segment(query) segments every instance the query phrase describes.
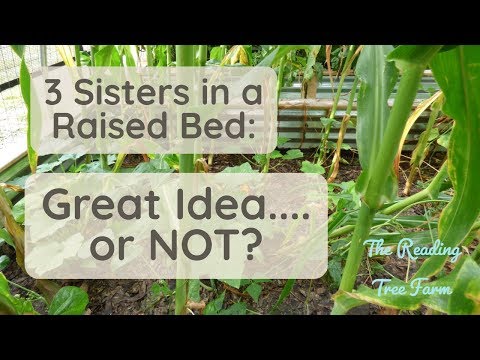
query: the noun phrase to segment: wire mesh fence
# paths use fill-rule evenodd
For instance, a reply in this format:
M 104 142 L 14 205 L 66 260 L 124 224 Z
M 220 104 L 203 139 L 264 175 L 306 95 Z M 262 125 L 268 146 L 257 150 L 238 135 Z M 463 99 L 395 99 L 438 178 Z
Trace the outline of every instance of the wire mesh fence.
M 0 168 L 19 155 L 26 150 L 26 108 L 21 93 L 19 82 L 19 76 L 21 59 L 12 51 L 10 45 L 0 45 Z M 28 69 L 32 72 L 38 70 L 41 66 L 41 47 L 38 45 L 28 45 L 25 50 L 25 59 Z M 58 64 L 62 60 L 54 46 L 46 46 L 46 61 L 48 65 Z

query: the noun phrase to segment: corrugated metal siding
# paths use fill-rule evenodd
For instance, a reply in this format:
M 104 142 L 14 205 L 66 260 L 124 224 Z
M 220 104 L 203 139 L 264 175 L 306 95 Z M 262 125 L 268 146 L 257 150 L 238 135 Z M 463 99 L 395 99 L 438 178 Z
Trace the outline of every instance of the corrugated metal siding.
M 281 147 L 288 148 L 311 148 L 319 145 L 323 128 L 321 117 L 328 117 L 338 85 L 338 79 L 334 83 L 333 92 L 329 76 L 323 76 L 322 81 L 318 83 L 316 99 L 301 101 L 301 83 L 296 83 L 289 87 L 282 89 L 280 96 L 281 105 L 291 104 L 293 99 L 294 106 L 287 109 L 280 107 L 279 112 L 279 136 L 292 139 Z M 424 131 L 430 112 L 425 110 L 412 128 L 406 140 L 404 150 L 413 150 L 419 135 Z M 424 76 L 415 100 L 414 107 L 423 100 L 428 98 L 439 88 L 432 76 Z M 341 99 L 335 115 L 335 120 L 341 121 L 345 114 L 346 105 L 354 80 L 354 76 L 348 76 L 344 82 Z M 355 149 L 355 129 L 349 124 L 343 142 Z M 330 141 L 337 142 L 339 126 L 333 124 L 329 137 Z M 398 82 L 392 93 L 389 103 L 392 104 L 395 98 L 398 86 Z M 351 114 L 351 119 L 356 120 L 356 104 L 354 104 Z M 305 102 L 305 107 L 300 103 Z

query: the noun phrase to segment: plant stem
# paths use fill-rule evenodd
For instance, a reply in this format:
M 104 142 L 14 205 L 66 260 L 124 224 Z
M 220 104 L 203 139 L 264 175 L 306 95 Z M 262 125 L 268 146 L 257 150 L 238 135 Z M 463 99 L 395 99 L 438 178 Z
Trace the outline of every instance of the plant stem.
M 40 62 L 42 67 L 46 67 L 48 66 L 47 55 L 47 46 L 45 45 L 40 45 Z
M 226 55 L 228 50 L 227 45 L 220 45 L 220 46 L 223 51 L 222 57 L 223 59 Z
M 9 284 L 22 290 L 31 295 L 32 295 L 35 300 L 39 300 L 43 302 L 44 304 L 48 305 L 48 303 L 44 297 L 37 293 L 18 284 L 7 279 L 6 280 Z
M 329 119 L 334 119 L 341 94 L 343 86 L 344 81 L 349 71 L 351 64 L 350 60 L 351 60 L 354 53 L 355 47 L 354 45 L 350 45 L 348 53 L 346 59 L 345 63 L 339 83 L 330 114 Z M 322 141 L 319 157 L 317 163 L 320 164 L 324 164 L 325 158 L 327 151 L 328 139 L 331 128 L 332 121 L 326 126 Z
M 81 66 L 81 58 L 80 45 L 74 45 L 75 51 L 75 58 L 76 66 Z
M 363 243 L 364 239 L 368 237 L 372 223 L 375 214 L 375 210 L 371 210 L 366 204 L 362 202 L 358 218 L 352 238 L 350 247 L 340 286 L 340 290 L 347 291 L 351 291 L 354 287 L 357 274 L 363 255 L 363 250 L 364 248 Z
M 97 50 L 97 45 L 91 45 L 90 58 L 91 56 L 91 66 L 95 66 L 95 54 Z
M 153 65 L 154 63 L 153 46 L 151 45 L 146 45 L 147 64 L 147 66 L 155 66 Z
M 443 100 L 443 96 L 439 96 L 441 97 L 433 103 L 431 107 L 431 111 L 429 119 L 425 130 L 422 134 L 415 150 L 412 155 L 410 170 L 410 172 L 403 192 L 406 196 L 410 193 L 410 189 L 416 177 L 417 172 L 420 166 L 423 161 L 425 152 L 428 144 L 428 139 L 434 124 L 440 111 Z
M 421 66 L 415 66 L 404 72 L 401 78 L 397 93 L 397 95 L 388 120 L 388 124 L 384 134 L 384 140 L 371 170 L 371 174 L 365 195 L 365 200 L 370 208 L 378 208 L 381 206 L 383 194 L 382 189 L 384 188 L 386 169 L 392 168 L 394 159 L 398 149 L 402 134 L 417 92 L 418 85 L 422 77 L 424 68 Z
M 107 155 L 103 154 L 100 154 L 100 160 L 101 168 L 105 171 L 110 171 L 110 169 L 108 165 L 108 160 Z M 91 59 L 91 66 L 95 66 L 95 54 L 97 51 L 97 45 L 91 45 L 91 55 L 90 53 Z
M 375 160 L 357 220 L 340 286 L 340 290 L 349 292 L 353 289 L 358 271 L 363 256 L 363 241 L 368 237 L 373 218 L 376 212 L 381 206 L 384 200 L 384 195 L 383 190 L 385 186 L 386 175 L 392 167 L 407 120 L 414 100 L 417 92 L 418 85 L 422 77 L 424 69 L 429 61 L 441 47 L 434 48 L 424 55 L 423 61 L 415 62 L 409 62 L 406 67 L 403 62 L 404 71 L 401 78 L 396 98 L 388 119 L 388 123 L 380 150 Z M 341 310 L 335 306 L 331 313 L 337 313 Z
M 207 45 L 200 45 L 198 51 L 198 65 L 201 66 L 205 66 L 207 59 Z
M 126 156 L 126 154 L 119 154 L 118 153 L 117 158 L 112 171 L 113 173 L 117 173 L 121 168 L 124 160 Z
M 188 279 L 176 279 L 175 296 L 175 314 L 186 314 L 186 304 L 188 296 Z M 176 66 L 195 66 L 194 50 L 194 46 L 190 45 L 176 45 Z M 179 173 L 193 173 L 195 168 L 194 165 L 194 154 L 181 154 L 179 157 Z
M 328 177 L 328 182 L 333 182 L 337 175 L 341 156 L 341 150 L 345 133 L 347 129 L 349 120 L 350 120 L 350 115 L 353 107 L 353 103 L 355 98 L 358 82 L 358 78 L 355 77 L 352 88 L 349 98 L 345 115 L 342 121 L 341 127 L 339 131 L 336 149 L 336 151 L 329 170 Z
M 355 225 L 346 225 L 344 226 L 334 230 L 329 234 L 329 238 L 333 238 L 341 236 L 347 234 L 351 232 L 355 229 Z
M 279 66 L 279 70 L 277 80 L 277 105 L 280 100 L 280 96 L 283 85 L 284 72 L 286 63 L 286 55 L 281 58 Z M 262 173 L 268 173 L 270 165 L 270 158 L 271 154 L 269 153 L 267 154 L 266 155 L 266 162 L 262 170 Z
M 75 56 L 76 66 L 80 67 L 81 65 L 81 57 L 80 46 L 82 45 L 75 45 Z M 91 162 L 91 156 L 90 154 L 86 154 L 84 163 L 87 164 Z
M 420 202 L 430 197 L 431 198 L 434 193 L 435 189 L 439 186 L 441 192 L 452 187 L 451 181 L 442 182 L 447 178 L 447 167 L 445 162 L 440 170 L 429 185 L 428 187 L 417 193 L 406 198 L 404 198 L 397 202 L 380 211 L 383 215 L 390 215 L 394 213 L 402 211 L 406 208 L 418 202 Z M 351 232 L 355 229 L 355 225 L 345 225 L 345 226 L 338 228 L 334 230 L 329 234 L 329 238 L 333 238 L 345 235 Z M 443 182 L 442 185 L 438 183 Z
M 433 192 L 441 186 L 441 184 L 448 176 L 447 169 L 448 171 L 447 163 L 445 162 L 440 169 L 440 170 L 427 187 L 421 191 L 413 195 L 403 199 L 381 211 L 384 215 L 389 215 L 402 210 L 407 207 L 415 203 L 423 200 L 428 197 L 432 197 Z M 451 181 L 444 184 L 445 188 L 451 187 Z
M 166 60 L 167 66 L 171 66 L 170 65 L 172 61 L 171 45 L 170 47 L 170 45 L 166 45 Z

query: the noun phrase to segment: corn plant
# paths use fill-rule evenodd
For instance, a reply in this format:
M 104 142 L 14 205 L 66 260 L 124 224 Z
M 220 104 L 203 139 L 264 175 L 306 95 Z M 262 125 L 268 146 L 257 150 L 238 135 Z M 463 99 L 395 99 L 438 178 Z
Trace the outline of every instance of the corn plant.
M 188 296 L 188 280 L 184 279 L 177 279 L 175 289 L 175 314 L 186 314 L 186 304 Z M 176 66 L 195 66 L 194 45 L 176 45 Z M 179 156 L 179 173 L 191 173 L 195 172 L 194 158 L 194 154 L 183 154 Z
M 448 302 L 439 301 L 438 297 L 425 295 L 415 297 L 398 295 L 379 296 L 375 290 L 362 286 L 356 291 L 352 291 L 364 251 L 363 241 L 368 239 L 375 215 L 385 204 L 394 200 L 397 192 L 397 181 L 393 167 L 395 157 L 423 71 L 429 63 L 445 97 L 443 111 L 455 120 L 448 149 L 448 163 L 439 173 L 439 181 L 447 171 L 455 192 L 452 200 L 442 212 L 438 225 L 438 236 L 446 246 L 454 247 L 460 245 L 473 229 L 477 227 L 476 221 L 480 211 L 480 193 L 477 186 L 480 173 L 480 159 L 476 156 L 475 145 L 480 136 L 480 46 L 460 46 L 444 49 L 440 46 L 401 46 L 393 50 L 390 46 L 366 46 L 357 65 L 357 74 L 361 82 L 358 106 L 357 141 L 362 172 L 357 182 L 357 190 L 361 195 L 362 203 L 352 237 L 349 251 L 339 290 L 335 297 L 334 314 L 343 314 L 351 308 L 367 302 L 395 308 L 411 310 L 426 305 L 436 310 L 451 313 L 479 312 L 478 291 L 478 279 L 480 268 L 475 261 L 479 258 L 478 249 L 470 256 L 464 256 L 449 275 L 440 278 L 431 284 L 451 284 L 454 291 Z M 413 279 L 433 277 L 441 271 L 447 259 L 446 255 L 429 257 L 414 275 Z M 396 99 L 390 111 L 387 101 L 396 79 L 399 70 L 401 78 Z M 402 280 L 393 279 L 391 284 L 405 284 Z M 414 202 L 406 200 L 402 205 Z

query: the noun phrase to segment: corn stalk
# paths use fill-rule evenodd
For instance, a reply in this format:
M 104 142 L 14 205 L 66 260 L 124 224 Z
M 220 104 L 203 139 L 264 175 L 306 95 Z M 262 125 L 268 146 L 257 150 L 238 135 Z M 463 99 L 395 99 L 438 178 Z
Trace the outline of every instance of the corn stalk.
M 358 101 L 357 138 L 360 160 L 363 169 L 357 183 L 357 189 L 362 195 L 362 203 L 352 239 L 345 267 L 340 285 L 340 291 L 349 292 L 353 289 L 363 255 L 364 246 L 363 241 L 368 237 L 374 215 L 386 201 L 392 200 L 396 194 L 396 180 L 393 170 L 393 164 L 401 138 L 404 129 L 424 70 L 436 53 L 440 50 L 441 46 L 401 46 L 392 51 L 390 46 L 366 46 L 357 65 L 357 74 L 362 82 Z M 395 102 L 390 112 L 387 101 L 396 81 L 396 69 L 392 67 L 392 63 L 385 61 L 388 53 L 388 60 L 393 61 L 402 74 Z M 332 313 L 337 314 L 343 313 L 344 308 L 335 303 Z
M 177 279 L 175 289 L 175 314 L 186 314 L 186 305 L 188 297 L 188 279 Z M 176 66 L 195 66 L 195 54 L 193 45 L 176 45 Z M 179 173 L 192 173 L 195 171 L 194 160 L 194 154 L 181 154 L 179 157 Z

